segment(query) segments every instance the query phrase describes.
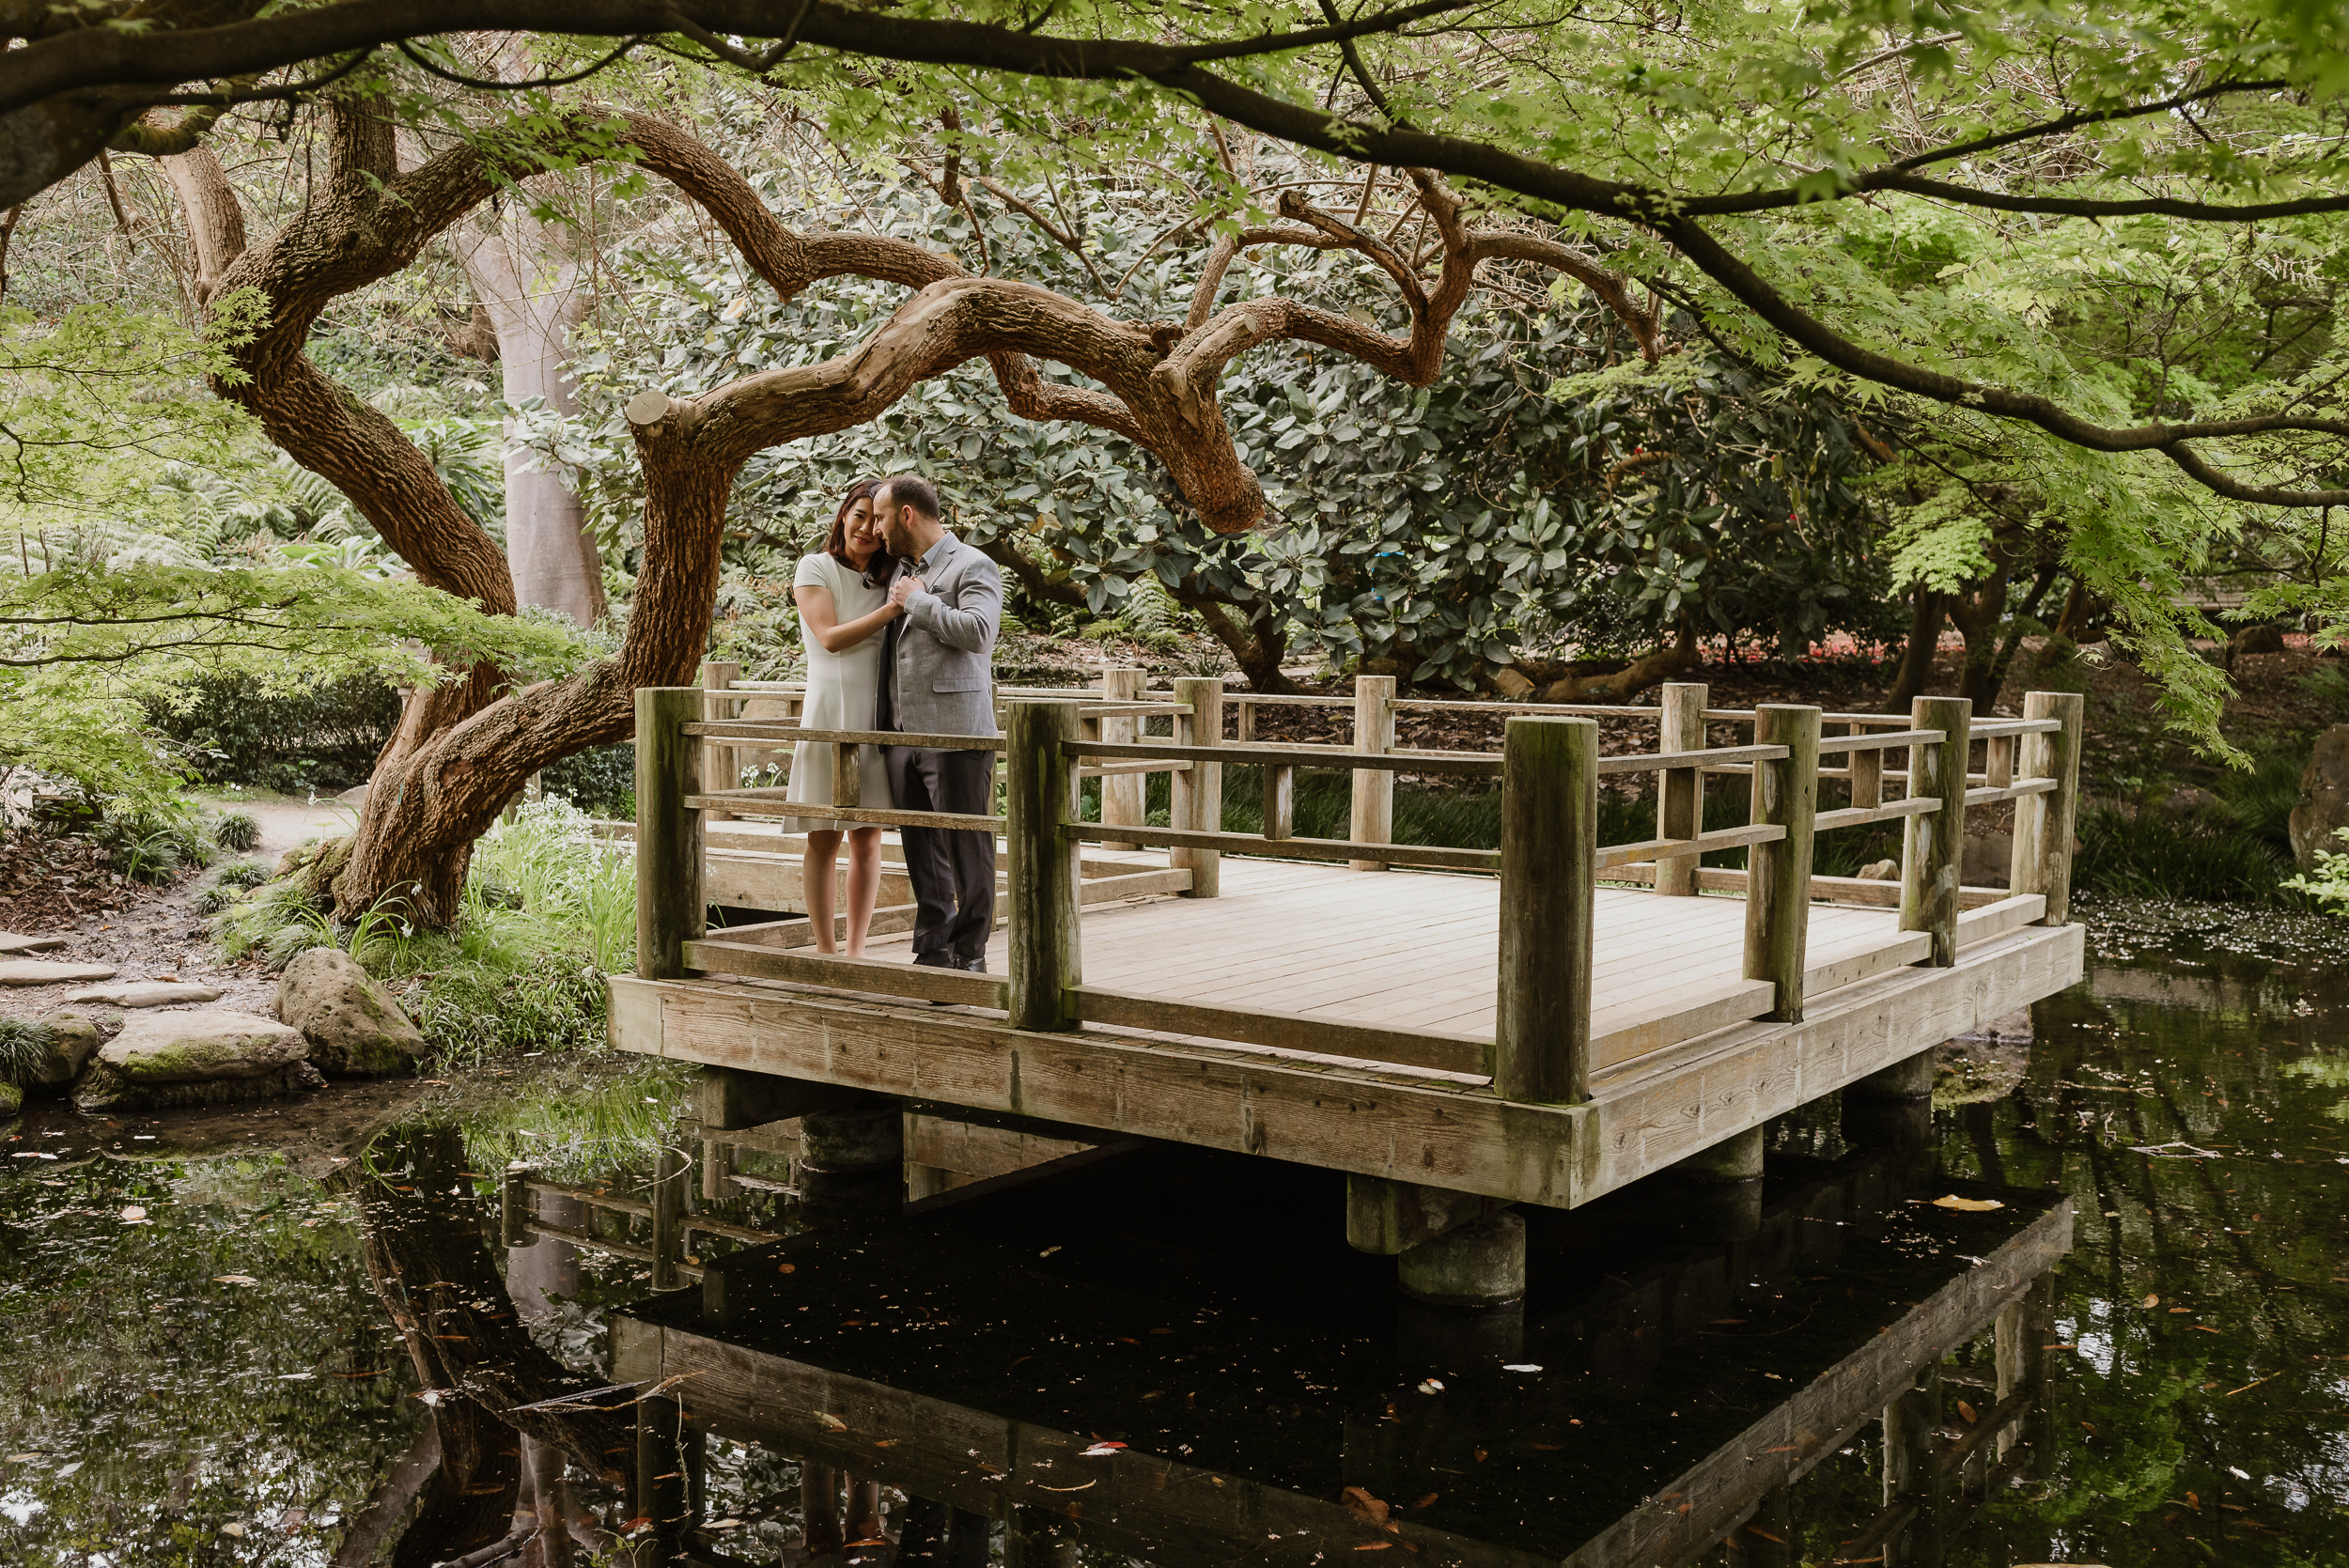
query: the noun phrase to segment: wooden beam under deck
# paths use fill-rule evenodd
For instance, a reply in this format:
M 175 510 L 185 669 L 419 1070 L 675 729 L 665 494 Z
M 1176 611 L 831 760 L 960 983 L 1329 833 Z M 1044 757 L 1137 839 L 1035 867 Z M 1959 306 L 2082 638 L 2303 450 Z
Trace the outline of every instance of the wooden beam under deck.
M 618 1048 L 1207 1146 L 1549 1206 L 1574 1207 L 2076 982 L 2083 973 L 2081 928 L 2026 926 L 1960 949 L 1953 968 L 1903 968 L 1814 995 L 1801 1023 L 1742 1023 L 1599 1070 L 1589 1102 L 1566 1107 L 1502 1102 L 1485 1085 L 1454 1077 L 1095 1027 L 1057 1033 L 1020 1031 L 985 1016 L 735 981 L 612 979 L 611 1031 Z

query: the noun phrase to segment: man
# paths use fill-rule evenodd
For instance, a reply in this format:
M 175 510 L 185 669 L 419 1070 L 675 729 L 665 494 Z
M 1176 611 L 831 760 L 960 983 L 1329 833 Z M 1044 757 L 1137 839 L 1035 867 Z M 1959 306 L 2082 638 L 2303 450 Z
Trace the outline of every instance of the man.
M 942 528 L 935 489 L 921 477 L 901 475 L 888 479 L 873 498 L 887 551 L 895 561 L 889 598 L 906 613 L 887 626 L 876 728 L 880 730 L 931 736 L 995 736 L 990 661 L 1002 612 L 1002 580 L 995 563 Z M 900 831 L 905 861 L 917 903 L 914 963 L 983 972 L 995 904 L 996 840 L 990 831 L 907 827 Z M 894 804 L 897 810 L 993 815 L 994 752 L 892 745 L 884 751 Z

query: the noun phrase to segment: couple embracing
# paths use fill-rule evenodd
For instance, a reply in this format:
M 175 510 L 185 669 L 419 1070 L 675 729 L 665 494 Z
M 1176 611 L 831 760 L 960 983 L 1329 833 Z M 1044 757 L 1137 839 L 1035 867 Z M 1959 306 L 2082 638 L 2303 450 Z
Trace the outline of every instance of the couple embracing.
M 801 560 L 793 582 L 808 662 L 802 724 L 809 729 L 894 732 L 912 737 L 995 736 L 991 660 L 1002 612 L 1001 576 L 995 563 L 942 528 L 936 490 L 919 476 L 860 481 L 843 498 L 823 549 Z M 993 914 L 997 843 L 990 831 L 903 827 L 903 857 L 917 906 L 913 962 L 983 972 Z M 859 746 L 859 801 L 901 810 L 991 815 L 994 804 L 994 752 L 918 745 Z M 819 952 L 837 952 L 832 876 L 841 838 L 848 839 L 847 954 L 863 957 L 881 869 L 881 829 L 817 815 L 786 820 L 786 830 L 806 831 L 803 891 Z M 786 799 L 813 805 L 834 804 L 832 745 L 802 742 L 795 749 Z

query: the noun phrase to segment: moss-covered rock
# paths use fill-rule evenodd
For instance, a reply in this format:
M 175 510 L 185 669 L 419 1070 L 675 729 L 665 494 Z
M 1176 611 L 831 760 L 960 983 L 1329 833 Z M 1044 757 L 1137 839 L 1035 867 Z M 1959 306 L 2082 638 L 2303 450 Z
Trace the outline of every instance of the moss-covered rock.
M 0 1082 L 0 1119 L 13 1117 L 21 1110 L 24 1096 L 23 1089 L 12 1083 Z
M 99 1053 L 101 1063 L 132 1081 L 143 1084 L 184 1083 L 261 1078 L 307 1060 L 308 1043 L 299 1029 L 257 1015 L 223 1010 L 202 1010 L 148 1015 L 132 1018 Z
M 342 950 L 315 946 L 293 958 L 281 976 L 274 1009 L 280 1020 L 299 1030 L 309 1043 L 309 1060 L 329 1076 L 378 1076 L 412 1071 L 426 1051 L 425 1038 L 387 990 Z
M 186 1082 L 138 1082 L 113 1068 L 103 1059 L 92 1062 L 72 1092 L 73 1108 L 85 1114 L 207 1107 L 259 1098 L 271 1098 L 323 1087 L 326 1080 L 305 1061 L 297 1061 L 262 1076 Z
M 100 1048 L 101 1032 L 92 1019 L 75 1012 L 59 1012 L 39 1019 L 0 1017 L 0 1080 L 26 1090 L 56 1092 L 70 1084 Z

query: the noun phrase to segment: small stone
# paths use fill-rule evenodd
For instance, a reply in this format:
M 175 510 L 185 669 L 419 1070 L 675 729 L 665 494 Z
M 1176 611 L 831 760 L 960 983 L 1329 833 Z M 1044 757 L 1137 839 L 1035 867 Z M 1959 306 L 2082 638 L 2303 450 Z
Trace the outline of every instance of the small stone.
M 31 959 L 0 959 L 0 986 L 26 986 L 110 980 L 118 972 L 113 966 Z
M 279 1018 L 302 1032 L 309 1043 L 308 1059 L 331 1076 L 373 1076 L 412 1071 L 427 1050 L 426 1040 L 385 988 L 339 948 L 316 947 L 295 955 L 281 976 L 274 1009 Z
M 215 1001 L 224 994 L 219 988 L 196 984 L 159 981 L 119 983 L 110 986 L 85 988 L 68 994 L 64 1000 L 67 1003 L 101 1005 L 135 1009 Z
M 195 1082 L 136 1082 L 100 1061 L 93 1061 L 73 1090 L 73 1108 L 86 1115 L 117 1112 L 207 1107 L 252 1099 L 279 1097 L 298 1091 L 323 1088 L 324 1080 L 306 1061 L 297 1062 L 262 1076 Z
M 1884 859 L 1865 865 L 1857 873 L 1859 879 L 1890 881 L 1898 878 L 1900 871 L 1899 862 L 1890 859 Z
M 0 931 L 0 955 L 11 955 L 53 950 L 64 946 L 69 939 L 62 935 L 30 936 Z
M 223 1010 L 150 1014 L 128 1020 L 119 1034 L 100 1050 L 100 1063 L 135 1083 L 146 1085 L 259 1078 L 277 1074 L 306 1059 L 309 1047 L 298 1029 L 257 1015 Z

